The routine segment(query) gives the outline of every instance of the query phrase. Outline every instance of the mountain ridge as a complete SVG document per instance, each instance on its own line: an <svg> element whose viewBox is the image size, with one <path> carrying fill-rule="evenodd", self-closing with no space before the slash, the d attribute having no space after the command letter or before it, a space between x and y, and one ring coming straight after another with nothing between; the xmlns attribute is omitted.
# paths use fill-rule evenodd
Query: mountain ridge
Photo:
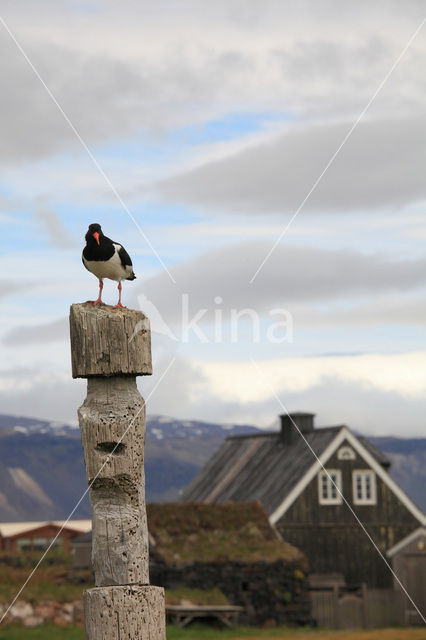
<svg viewBox="0 0 426 640"><path fill-rule="evenodd" d="M79 428L62 423L25 417L0 414L0 521L46 520L58 520L67 518L87 488ZM246 433L260 433L264 430L252 425L219 424L196 420L179 420L169 416L153 415L147 417L147 428L145 466L147 502L161 502L178 500L181 492L218 448L227 436ZM426 438L410 438L406 439L389 436L367 438L388 456L392 463L390 471L392 477L422 510L426 510ZM76 518L90 518L90 506L87 494L72 515Z"/></svg>

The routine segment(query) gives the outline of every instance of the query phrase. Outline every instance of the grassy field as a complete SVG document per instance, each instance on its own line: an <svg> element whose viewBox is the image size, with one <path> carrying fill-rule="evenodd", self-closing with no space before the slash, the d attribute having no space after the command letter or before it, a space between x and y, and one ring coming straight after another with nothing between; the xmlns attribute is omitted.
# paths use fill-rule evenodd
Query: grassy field
<svg viewBox="0 0 426 640"><path fill-rule="evenodd" d="M58 549L53 549L37 570L26 587L21 599L34 603L41 600L55 600L59 602L68 602L81 599L84 589L94 586L90 582L92 576L90 571L71 571L72 556ZM24 554L0 553L0 602L5 603L11 602L21 586L26 580L36 565L41 556L41 552ZM70 572L76 578L75 582L70 582L69 577Z"/></svg>
<svg viewBox="0 0 426 640"><path fill-rule="evenodd" d="M168 626L167 633L167 640L242 640L246 639L255 640L274 639L293 640L426 640L426 628L410 628L371 630L341 631L327 631L281 628L267 630L250 628L241 628L234 630L219 630L203 626L195 625L183 630ZM30 629L15 625L0 627L0 640L85 640L84 632L82 628L73 627L61 628L51 625Z"/></svg>

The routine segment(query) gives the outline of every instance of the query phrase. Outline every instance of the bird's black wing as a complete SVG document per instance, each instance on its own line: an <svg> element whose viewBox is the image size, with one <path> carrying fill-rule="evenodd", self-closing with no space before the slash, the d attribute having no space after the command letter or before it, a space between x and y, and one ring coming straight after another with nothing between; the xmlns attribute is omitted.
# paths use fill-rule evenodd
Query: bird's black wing
<svg viewBox="0 0 426 640"><path fill-rule="evenodd" d="M132 266L132 261L129 255L123 246L119 245L120 247L118 250L118 254L120 258L122 266L124 267L129 266ZM118 244L120 243L115 243Z"/></svg>

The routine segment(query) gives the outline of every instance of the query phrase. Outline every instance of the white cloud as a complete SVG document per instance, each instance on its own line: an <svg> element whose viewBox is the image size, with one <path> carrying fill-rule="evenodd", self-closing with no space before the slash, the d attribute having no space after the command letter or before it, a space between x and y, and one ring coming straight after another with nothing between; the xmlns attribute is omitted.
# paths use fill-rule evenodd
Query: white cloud
<svg viewBox="0 0 426 640"><path fill-rule="evenodd" d="M243 214L269 212L282 214L295 212L354 123L347 121L312 125L294 126L285 133L220 160L213 161L159 183L158 187L168 200L177 200L225 213L232 210ZM426 199L426 189L421 168L426 163L424 117L412 118L392 117L361 122L304 206L303 211L323 211L341 213L349 211L370 212L375 209L398 210L403 207ZM284 217L283 226L288 221Z"/></svg>
<svg viewBox="0 0 426 640"><path fill-rule="evenodd" d="M137 286L126 289L126 303L138 308L152 316L154 307L170 330L169 335L182 339L183 294L187 295L189 320L202 309L208 309L198 323L202 326L214 324L216 309L221 308L223 323L229 323L232 310L250 309L267 319L272 309L285 309L292 314L295 329L335 327L359 327L424 325L424 308L426 303L423 274L426 268L425 258L393 260L383 255L365 254L356 251L321 249L305 246L281 246L274 252L255 282L250 285L249 278L268 249L267 245L257 242L217 248L175 267L173 271L177 284L172 283L165 272L141 281ZM13 319L13 327L4 334L3 342L15 347L44 343L67 339L67 318L62 318L35 322L18 312ZM94 278L75 279L75 260L68 259L57 282L53 281L37 294L45 296L58 295L62 279L69 278L67 291L78 294L81 300L98 290ZM106 281L105 300L114 300L115 285ZM40 271L40 281L47 277L47 272ZM22 262L29 268L34 258ZM50 269L49 265L39 265L40 269ZM218 295L221 299L219 304L214 300ZM5 282L5 292L11 290Z"/></svg>
<svg viewBox="0 0 426 640"><path fill-rule="evenodd" d="M319 385L328 379L334 379L346 384L355 384L361 387L372 388L381 392L391 392L411 398L423 398L426 394L426 369L424 365L426 358L426 351L413 353L395 354L373 354L354 356L302 358L285 358L257 362L258 368L246 362L198 362L194 363L201 371L213 393L227 401L248 402L259 402L271 396L274 390L278 395L288 392L302 392Z"/></svg>
<svg viewBox="0 0 426 640"><path fill-rule="evenodd" d="M77 416L77 409L82 403L86 394L86 385L84 380L70 380L70 374L59 374L55 370L26 368L19 368L5 371L0 375L0 394L1 412L17 415L75 423Z"/></svg>
<svg viewBox="0 0 426 640"><path fill-rule="evenodd" d="M68 229L67 229L58 213L44 206L38 206L34 214L36 223L42 232L45 233L51 244L62 249L75 249L82 241L78 242L78 238Z"/></svg>
<svg viewBox="0 0 426 640"><path fill-rule="evenodd" d="M3 338L2 342L11 347L25 347L29 344L34 344L41 345L45 343L58 341L63 342L68 341L69 323L67 318L60 319L38 325L23 326L19 326L9 330Z"/></svg>
<svg viewBox="0 0 426 640"><path fill-rule="evenodd" d="M259 365L266 374L284 406L290 411L307 410L317 414L316 425L321 426L345 424L368 435L391 435L403 437L422 437L424 433L424 416L426 408L426 379L421 370L426 353L420 352L415 354L402 354L398 356L375 356L355 358L288 359L273 363L259 361ZM251 424L270 428L283 408L271 392L271 387L263 382L251 363L215 362L191 363L179 356L146 404L148 413L174 416L181 419L203 419L211 422ZM53 371L43 376L38 371L17 370L7 372L10 383L5 386L0 377L0 400L2 412L76 423L76 410L82 403L86 394L86 383L82 380L72 380L65 374L57 376ZM171 353L163 355L156 364L153 378L140 377L138 387L146 399L171 360ZM402 375L407 375L407 383L401 390L396 371L400 366ZM389 373L388 369L395 369L395 374Z"/></svg>
<svg viewBox="0 0 426 640"><path fill-rule="evenodd" d="M262 315L274 308L284 308L303 316L304 324L309 317L318 319L323 325L336 309L345 323L350 320L350 308L359 306L353 320L364 322L362 303L372 305L367 315L374 323L379 318L387 320L383 314L389 311L388 295L396 306L395 296L419 291L418 298L423 301L421 290L424 286L423 272L426 266L424 258L409 260L393 260L383 255L371 255L351 250L321 249L305 246L279 246L266 263L259 277L250 285L250 278L270 247L260 241L217 248L175 267L173 271L177 284L172 284L165 274L160 274L142 283L139 289L156 305L166 322L175 323L180 321L182 316L182 293L188 294L191 315L203 307L209 310L204 320L212 323L215 296L220 296L224 302L220 306L229 314L230 309L252 308ZM420 320L411 299L409 306L404 310L398 309L399 318L409 322L409 310L413 311L415 323ZM340 302L341 308L326 309L320 306Z"/></svg>
<svg viewBox="0 0 426 640"><path fill-rule="evenodd" d="M0 280L0 298L10 296L8 295L17 293L31 289L34 283L32 282L15 282L11 280Z"/></svg>
<svg viewBox="0 0 426 640"><path fill-rule="evenodd" d="M262 2L262 10L255 3L234 1L230 3L184 3L164 2L154 11L151 3L121 3L119 8L103 3L94 5L96 10L88 11L76 4L43 2L46 11L34 11L30 3L4 8L3 15L51 90L84 138L91 143L116 139L143 130L156 134L181 126L218 118L228 113L266 111L292 112L302 116L352 114L359 112L371 96L422 18L421 8L414 2L404 3L404 7L379 3L373 7L349 2L343 11L340 3L302 3L297 8L290 2ZM37 158L78 148L78 141L8 35L4 31L0 46L3 61L1 80L6 99L0 106L3 163ZM425 102L421 65L425 45L419 37L412 45L399 70L393 74L390 90L378 105L383 113L402 108L414 112Z"/></svg>
<svg viewBox="0 0 426 640"><path fill-rule="evenodd" d="M7 34L0 39L2 99L0 106L2 185L0 220L11 228L9 250L0 261L4 280L0 292L9 299L0 323L7 345L0 345L3 368L0 390L3 411L72 420L84 394L84 384L71 381L65 313L70 302L95 296L96 280L81 267L80 254L37 247L37 230L55 239L67 228L76 229L75 221L51 212L75 210L80 217L108 202L109 235L123 242L131 255L144 256L136 262L138 280L126 289L125 302L135 306L138 290L154 303L173 331L180 319L180 293L189 293L191 309L208 307L207 323L212 321L215 295L223 297L222 309L253 307L264 317L272 307L288 307L308 341L307 353L316 339L323 351L369 350L373 355L360 357L287 359L296 375L289 379L286 362L267 361L268 349L259 349L259 359L276 379L289 407L319 411L319 422L346 421L356 429L365 424L379 429L386 414L386 431L395 433L404 411L412 428L420 430L425 410L424 381L414 354L374 355L382 345L389 351L421 350L418 327L424 322L424 253L420 243L425 190L421 168L425 160L424 38L419 35L305 209L326 214L299 218L298 241L307 245L295 247L293 236L274 253L253 286L247 282L270 247L258 238L277 236L424 16L422 2L301 2L244 0L139 2L71 4L63 0L21 4L5 1L2 14L58 99L119 190L135 205L136 216L164 258L171 261L178 285L174 288L163 274L150 277L158 265L146 256L146 247L122 211L113 216L109 191L59 112ZM226 347L202 351L190 344L194 361L179 359L149 402L150 411L188 417L269 424L281 408L237 360L248 344L236 354ZM11 210L32 210L39 205L38 226L25 225L22 231L36 240L30 251L12 227ZM139 382L146 395L168 361L170 344L155 337L155 377ZM168 202L149 211L146 192L155 180ZM385 344L387 329L400 323L402 342ZM387 226L380 232L383 217L397 221L390 244ZM165 152L152 163L145 140ZM115 302L115 284L106 284L106 300ZM418 222L406 222L407 208L417 209ZM364 330L384 325L380 346L377 332ZM238 212L231 220L216 216L231 210ZM30 296L11 295L31 286ZM252 387L244 391L239 375ZM9 273L19 286L6 283ZM213 133L204 124L214 120Z"/></svg>

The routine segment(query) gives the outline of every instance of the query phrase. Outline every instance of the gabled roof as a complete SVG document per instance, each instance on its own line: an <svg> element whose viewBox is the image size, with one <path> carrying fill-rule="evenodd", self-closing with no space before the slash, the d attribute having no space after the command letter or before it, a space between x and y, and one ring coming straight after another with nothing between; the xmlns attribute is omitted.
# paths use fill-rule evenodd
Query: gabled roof
<svg viewBox="0 0 426 640"><path fill-rule="evenodd" d="M63 527L63 529L68 530L85 532L91 530L92 524L92 520L69 520L67 521L46 521L24 522L0 523L0 535L3 537L11 537L30 532L49 525L59 528Z"/></svg>
<svg viewBox="0 0 426 640"><path fill-rule="evenodd" d="M422 538L423 544L426 539L426 527L420 527L401 540L395 545L387 551L387 556L391 557L396 554L407 546L413 542L418 538Z"/></svg>
<svg viewBox="0 0 426 640"><path fill-rule="evenodd" d="M289 446L283 443L279 431L246 436L231 436L226 439L222 446L185 490L183 494L183 501L215 502L259 500L268 514L272 514L281 504L284 496L288 495L316 460L301 437L293 444ZM342 427L326 427L303 434L317 456L321 454L333 440Z"/></svg>
<svg viewBox="0 0 426 640"><path fill-rule="evenodd" d="M390 464L386 456L365 438L356 436L345 426L323 428L309 431L289 445L284 443L279 432L261 434L254 436L230 436L183 493L183 501L215 502L259 500L269 515L271 524L275 524L282 516L343 442L347 441L367 463L423 526L426 521L425 516L402 490L392 479L384 468Z"/></svg>

